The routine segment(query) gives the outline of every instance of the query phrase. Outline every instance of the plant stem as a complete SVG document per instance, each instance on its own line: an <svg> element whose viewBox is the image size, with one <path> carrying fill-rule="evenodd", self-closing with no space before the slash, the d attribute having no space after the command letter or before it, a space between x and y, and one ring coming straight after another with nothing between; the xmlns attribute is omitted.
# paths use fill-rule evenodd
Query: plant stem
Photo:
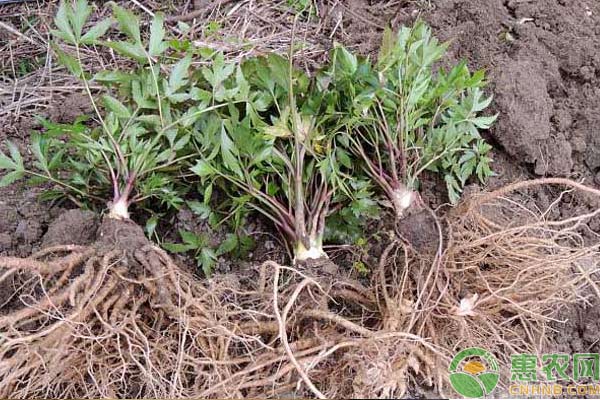
<svg viewBox="0 0 600 400"><path fill-rule="evenodd" d="M92 198L96 200L104 201L105 199L99 197L85 192L55 178L49 175L45 175L29 170L22 171L27 174L45 179L51 182L68 189L84 197L88 197Z"/></svg>
<svg viewBox="0 0 600 400"><path fill-rule="evenodd" d="M127 164L124 159L121 149L109 130L99 110L92 94L81 63L81 57L79 44L75 43L78 64L81 71L81 78L88 96L96 114L102 126L104 131L107 135L119 160L120 160L122 168L126 168ZM111 164L102 150L104 159L107 163L107 166L110 172L111 178L120 175L121 171L121 168L117 168L120 173L115 174ZM114 192L118 191L118 182L113 180Z"/></svg>
<svg viewBox="0 0 600 400"><path fill-rule="evenodd" d="M158 107L159 116L161 123L161 127L164 126L164 122L162 108L162 100L160 94L158 82L153 66L152 60L148 52L144 51L146 55L149 64L152 77L156 92L157 103Z"/></svg>
<svg viewBox="0 0 600 400"><path fill-rule="evenodd" d="M185 115L165 126L160 130L158 134L161 135L166 131L171 128L179 124L185 120L191 118L201 115L206 112L213 111L223 107L231 105L245 102L245 100L240 100L227 103L219 104L212 106L208 107L193 113L190 115Z"/></svg>
<svg viewBox="0 0 600 400"><path fill-rule="evenodd" d="M199 156L196 154L188 154L190 155L183 156L161 165L156 166L145 171L144 172L145 176L146 175L155 171L160 170L161 170L168 167L190 158Z"/></svg>
<svg viewBox="0 0 600 400"><path fill-rule="evenodd" d="M121 197L116 201L110 204L108 217L121 220L128 220L130 217L128 210L128 202L125 197Z"/></svg>
<svg viewBox="0 0 600 400"><path fill-rule="evenodd" d="M312 236L308 238L308 242L306 245L303 240L298 240L295 245L294 250L294 262L302 261L306 261L312 259L316 259L327 258L327 255L324 251L322 245L322 235Z"/></svg>

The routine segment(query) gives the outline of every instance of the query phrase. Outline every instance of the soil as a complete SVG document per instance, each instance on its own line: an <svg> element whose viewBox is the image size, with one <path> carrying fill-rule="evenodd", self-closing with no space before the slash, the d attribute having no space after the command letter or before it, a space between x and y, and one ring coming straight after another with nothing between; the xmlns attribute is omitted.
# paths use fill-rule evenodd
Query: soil
<svg viewBox="0 0 600 400"><path fill-rule="evenodd" d="M436 253L439 242L439 235L434 218L429 212L423 210L421 211L410 215L403 218L400 224L398 224L398 234L412 246L418 252L424 255Z"/></svg>
<svg viewBox="0 0 600 400"><path fill-rule="evenodd" d="M89 115L93 110L92 106L87 95L80 93L73 93L57 100L56 105L50 110L49 117L52 121L60 123L71 123L78 117L84 115Z"/></svg>
<svg viewBox="0 0 600 400"><path fill-rule="evenodd" d="M0 188L0 255L19 256L23 257L29 255L40 248L43 236L48 228L49 223L55 219L64 209L61 207L39 202L38 197L42 190L34 189L22 190L18 187Z"/></svg>
<svg viewBox="0 0 600 400"><path fill-rule="evenodd" d="M98 219L96 214L90 211L76 209L72 209L65 212L60 215L49 225L47 230L42 239L41 247L44 248L59 245L69 244L80 245L90 245L95 239L98 226Z"/></svg>
<svg viewBox="0 0 600 400"><path fill-rule="evenodd" d="M96 239L96 246L108 252L114 249L123 251L126 253L132 252L137 249L141 249L148 245L149 241L146 237L142 228L134 222L129 220L119 220L105 217L94 235L94 239Z"/></svg>
<svg viewBox="0 0 600 400"><path fill-rule="evenodd" d="M487 71L490 94L494 95L492 112L499 114L497 122L485 136L494 147L494 169L497 175L489 181L489 187L496 187L508 182L535 176L566 176L600 187L600 2L593 0L547 0L543 1L503 0L466 1L462 0L402 1L392 8L374 0L350 0L320 9L322 22L314 41L329 49L334 39L365 54L376 55L384 26L410 24L420 17L426 20L440 39L451 41L447 57L448 65L464 58L473 69L482 68ZM70 210L75 205L42 203L36 199L43 189L16 184L0 190L0 255L26 256L43 247L59 244L87 244L93 241L99 222L98 216L90 212ZM563 312L566 325L558 325L561 352L599 351L597 334L600 318L597 306L571 307ZM67 123L89 111L89 104L80 93L57 97L42 114L56 122ZM33 117L0 112L0 142L9 138L25 151L29 131L37 126ZM257 222L252 230L259 245L251 259L257 261L268 258L283 258L284 251L262 223ZM166 229L173 235L179 228L201 232L207 227L185 208L170 221ZM423 182L423 199L435 208L446 201L441 181L432 178ZM575 202L567 195L556 212L566 216L600 207L598 199ZM433 230L413 240L417 247L426 247L437 235ZM426 215L417 214L413 226L433 226ZM532 199L542 209L552 197L541 193ZM218 271L229 272L232 268L230 261L222 259ZM589 225L596 233L600 233L600 217ZM2 293L6 288L0 287L0 299L7 298ZM598 240L592 234L587 240ZM419 234L408 232L411 237Z"/></svg>
<svg viewBox="0 0 600 400"><path fill-rule="evenodd" d="M569 354L582 353L596 353L600 352L600 343L598 339L598 334L600 327L600 311L597 306L588 308L576 307L569 308L564 311L560 317L565 321L564 325L560 324L556 324L556 328L562 333L556 335L558 344L556 350L557 353Z"/></svg>

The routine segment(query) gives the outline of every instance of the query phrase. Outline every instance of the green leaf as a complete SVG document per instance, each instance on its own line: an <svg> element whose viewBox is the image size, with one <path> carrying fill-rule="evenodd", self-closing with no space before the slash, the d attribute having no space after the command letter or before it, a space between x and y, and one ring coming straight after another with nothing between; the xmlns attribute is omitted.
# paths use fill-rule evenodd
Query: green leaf
<svg viewBox="0 0 600 400"><path fill-rule="evenodd" d="M192 27L188 24L182 21L178 21L177 24L178 29L184 33L184 34L188 32L191 28Z"/></svg>
<svg viewBox="0 0 600 400"><path fill-rule="evenodd" d="M214 266L217 260L217 257L213 249L207 248L203 248L200 253L198 258L198 262L206 276L209 277L212 273Z"/></svg>
<svg viewBox="0 0 600 400"><path fill-rule="evenodd" d="M168 47L168 43L163 41L165 36L164 21L164 15L161 13L156 13L153 19L150 30L149 49L149 54L154 57L158 56L164 52Z"/></svg>
<svg viewBox="0 0 600 400"><path fill-rule="evenodd" d="M204 203L197 201L188 201L187 204L191 211L202 219L206 219L210 216L211 210L210 206Z"/></svg>
<svg viewBox="0 0 600 400"><path fill-rule="evenodd" d="M24 166L22 157L18 148L12 141L7 141L7 146L9 149L10 155L12 159L17 170L24 170Z"/></svg>
<svg viewBox="0 0 600 400"><path fill-rule="evenodd" d="M200 177L205 177L215 175L216 171L207 161L203 160L198 160L195 166L189 169L193 172Z"/></svg>
<svg viewBox="0 0 600 400"><path fill-rule="evenodd" d="M190 96L188 93L180 93L176 94L171 94L166 97L171 101L171 102L175 104L183 102L189 100Z"/></svg>
<svg viewBox="0 0 600 400"><path fill-rule="evenodd" d="M183 241L194 248L197 248L201 246L203 241L201 237L192 232L181 230L180 229L179 233Z"/></svg>
<svg viewBox="0 0 600 400"><path fill-rule="evenodd" d="M494 174L490 168L489 164L490 160L488 157L482 157L476 168L476 173L478 178L480 182L484 183L488 177L493 176Z"/></svg>
<svg viewBox="0 0 600 400"><path fill-rule="evenodd" d="M133 40L136 44L141 46L140 23L139 18L132 12L120 6L113 2L110 2L113 8L113 12L116 18L119 25L119 29Z"/></svg>
<svg viewBox="0 0 600 400"><path fill-rule="evenodd" d="M148 94L144 87L139 80L135 79L131 81L131 91L133 99L137 105L141 108L152 109L156 109L157 105L156 101L148 98ZM160 123L160 116L156 115L159 119ZM141 116L144 117L149 117L147 116Z"/></svg>
<svg viewBox="0 0 600 400"><path fill-rule="evenodd" d="M75 58L62 50L56 44L52 43L51 46L57 55L58 62L67 68L71 74L80 79L83 75L83 71L82 71L80 62Z"/></svg>
<svg viewBox="0 0 600 400"><path fill-rule="evenodd" d="M185 147L189 142L191 138L191 136L190 134L186 134L175 142L173 146L173 150L176 151L178 151L184 149Z"/></svg>
<svg viewBox="0 0 600 400"><path fill-rule="evenodd" d="M159 215L154 214L147 220L144 229L148 237L151 238L154 234L158 223L159 217Z"/></svg>
<svg viewBox="0 0 600 400"><path fill-rule="evenodd" d="M104 42L104 45L116 51L120 54L133 59L142 64L147 63L147 59L145 51L141 44L136 43L132 43L121 41L115 42L111 41L109 42Z"/></svg>
<svg viewBox="0 0 600 400"><path fill-rule="evenodd" d="M188 244L174 243L165 242L161 244L161 245L164 249L172 253L184 253L189 251L195 249L195 247Z"/></svg>
<svg viewBox="0 0 600 400"><path fill-rule="evenodd" d="M464 185L466 181L473 173L476 167L477 160L473 157L460 166L460 173L459 177L462 185Z"/></svg>
<svg viewBox="0 0 600 400"><path fill-rule="evenodd" d="M203 202L207 205L209 204L212 197L213 189L213 185L212 183L207 185L204 191Z"/></svg>
<svg viewBox="0 0 600 400"><path fill-rule="evenodd" d="M40 166L45 172L49 174L49 169L46 157L42 149L42 143L41 145L42 137L38 134L35 133L31 135L31 142L30 147Z"/></svg>
<svg viewBox="0 0 600 400"><path fill-rule="evenodd" d="M287 126L286 122L279 122L275 124L268 126L264 128L264 134L270 137L277 138L291 137L293 134Z"/></svg>
<svg viewBox="0 0 600 400"><path fill-rule="evenodd" d="M98 39L104 35L110 27L113 22L112 18L108 18L101 21L95 25L82 36L80 40L81 44L92 44L96 43Z"/></svg>
<svg viewBox="0 0 600 400"><path fill-rule="evenodd" d="M120 101L109 95L103 95L102 98L104 103L108 110L112 111L117 117L122 118L131 118L131 113L127 107L123 105Z"/></svg>
<svg viewBox="0 0 600 400"><path fill-rule="evenodd" d="M445 180L448 192L449 199L451 203L453 205L457 203L460 198L460 186L456 180L452 175L448 174L444 176L444 180Z"/></svg>
<svg viewBox="0 0 600 400"><path fill-rule="evenodd" d="M63 162L63 157L66 152L66 149L62 149L57 152L54 155L48 164L48 170L51 171L58 169L62 164Z"/></svg>
<svg viewBox="0 0 600 400"><path fill-rule="evenodd" d="M348 153L339 147L337 150L337 155L338 159L343 166L349 169L353 168L352 167L352 162L350 157Z"/></svg>
<svg viewBox="0 0 600 400"><path fill-rule="evenodd" d="M126 83L132 80L133 78L131 74L116 70L115 71L103 70L94 75L93 80L98 82L105 83Z"/></svg>
<svg viewBox="0 0 600 400"><path fill-rule="evenodd" d="M189 74L189 68L191 64L192 58L190 54L189 54L174 65L172 72L170 76L168 85L170 93L174 93L180 88L184 86L187 82L187 78Z"/></svg>
<svg viewBox="0 0 600 400"><path fill-rule="evenodd" d="M238 152L233 142L230 138L225 129L226 128L222 128L221 133L220 142L221 154L224 164L228 169L234 173L239 176L243 176L243 174L240 165L236 156Z"/></svg>
<svg viewBox="0 0 600 400"><path fill-rule="evenodd" d="M226 238L219 246L216 252L216 255L219 256L229 253L236 249L238 246L238 240L237 235L233 234L228 234Z"/></svg>
<svg viewBox="0 0 600 400"><path fill-rule="evenodd" d="M478 112L483 110L488 107L493 99L493 96L489 96L482 101L475 101L472 110L472 112ZM482 94L482 92L478 89L476 89L476 93L481 94L475 98L479 99Z"/></svg>
<svg viewBox="0 0 600 400"><path fill-rule="evenodd" d="M381 44L378 58L379 62L383 62L389 57L391 56L395 48L395 38L394 34L392 30L389 26L386 26L382 38L382 44Z"/></svg>
<svg viewBox="0 0 600 400"><path fill-rule="evenodd" d="M4 175L0 181L0 187L5 187L13 183L24 176L24 171L18 170L16 170Z"/></svg>
<svg viewBox="0 0 600 400"><path fill-rule="evenodd" d="M17 165L8 156L1 152L0 153L0 169L7 170L12 170L17 169Z"/></svg>
<svg viewBox="0 0 600 400"><path fill-rule="evenodd" d="M73 6L72 10L69 14L74 33L77 39L81 38L83 28L92 10L92 9L88 4L86 0L77 0Z"/></svg>
<svg viewBox="0 0 600 400"><path fill-rule="evenodd" d="M239 245L239 252L241 257L245 257L249 251L256 247L254 246L256 245L254 240L252 236L248 235L242 235L238 237Z"/></svg>
<svg viewBox="0 0 600 400"><path fill-rule="evenodd" d="M267 58L268 67L271 73L271 78L275 80L276 83L287 90L289 86L289 61L282 57L278 55L274 54L270 54Z"/></svg>
<svg viewBox="0 0 600 400"><path fill-rule="evenodd" d="M64 0L61 1L56 15L54 19L55 24L59 30L61 39L68 41L71 44L76 45L76 40L75 35L71 27L68 16L67 10L67 6Z"/></svg>
<svg viewBox="0 0 600 400"><path fill-rule="evenodd" d="M337 44L335 52L336 68L340 70L344 74L348 76L354 75L358 67L358 61L356 56L348 51L347 49Z"/></svg>
<svg viewBox="0 0 600 400"><path fill-rule="evenodd" d="M497 113L496 115L490 116L484 116L471 119L471 122L476 126L481 129L488 129L491 125L496 119L498 115Z"/></svg>

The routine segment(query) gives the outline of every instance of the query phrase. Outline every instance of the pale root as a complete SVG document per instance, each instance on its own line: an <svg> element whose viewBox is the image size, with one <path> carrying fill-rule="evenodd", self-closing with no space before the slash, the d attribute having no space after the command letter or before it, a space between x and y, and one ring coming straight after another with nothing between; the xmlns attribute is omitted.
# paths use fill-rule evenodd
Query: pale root
<svg viewBox="0 0 600 400"><path fill-rule="evenodd" d="M309 239L310 245L307 249L303 243L299 242L296 246L295 253L295 261L306 261L310 259L315 259L328 258L327 254L325 253L319 240Z"/></svg>
<svg viewBox="0 0 600 400"><path fill-rule="evenodd" d="M126 200L122 198L111 204L109 211L109 217L120 220L129 219L130 217L128 210L128 204Z"/></svg>
<svg viewBox="0 0 600 400"><path fill-rule="evenodd" d="M397 216L402 217L405 211L411 207L414 202L416 198L416 192L407 188L400 188L393 191L392 198L393 205Z"/></svg>

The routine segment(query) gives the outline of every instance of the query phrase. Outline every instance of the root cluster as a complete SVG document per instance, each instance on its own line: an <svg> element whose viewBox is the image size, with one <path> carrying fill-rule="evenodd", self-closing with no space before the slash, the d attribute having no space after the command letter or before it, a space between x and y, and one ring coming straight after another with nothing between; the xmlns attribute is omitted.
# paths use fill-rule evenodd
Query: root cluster
<svg viewBox="0 0 600 400"><path fill-rule="evenodd" d="M67 246L48 248L26 259L0 258L0 397L22 398L155 397L260 397L289 395L323 397L398 397L418 387L449 394L446 382L448 360L460 349L472 346L485 347L501 359L515 353L541 351L552 342L549 322L557 319L559 308L593 294L599 249L584 237L586 222L598 213L551 219L552 211L527 207L522 196L538 184L558 184L597 195L592 190L567 180L519 184L470 199L439 224L439 242L432 256L419 254L400 238L392 239L373 269L369 283L268 262L252 270L201 281L174 264L167 254L128 228L128 241L117 239L123 227L114 227L91 247Z"/></svg>

